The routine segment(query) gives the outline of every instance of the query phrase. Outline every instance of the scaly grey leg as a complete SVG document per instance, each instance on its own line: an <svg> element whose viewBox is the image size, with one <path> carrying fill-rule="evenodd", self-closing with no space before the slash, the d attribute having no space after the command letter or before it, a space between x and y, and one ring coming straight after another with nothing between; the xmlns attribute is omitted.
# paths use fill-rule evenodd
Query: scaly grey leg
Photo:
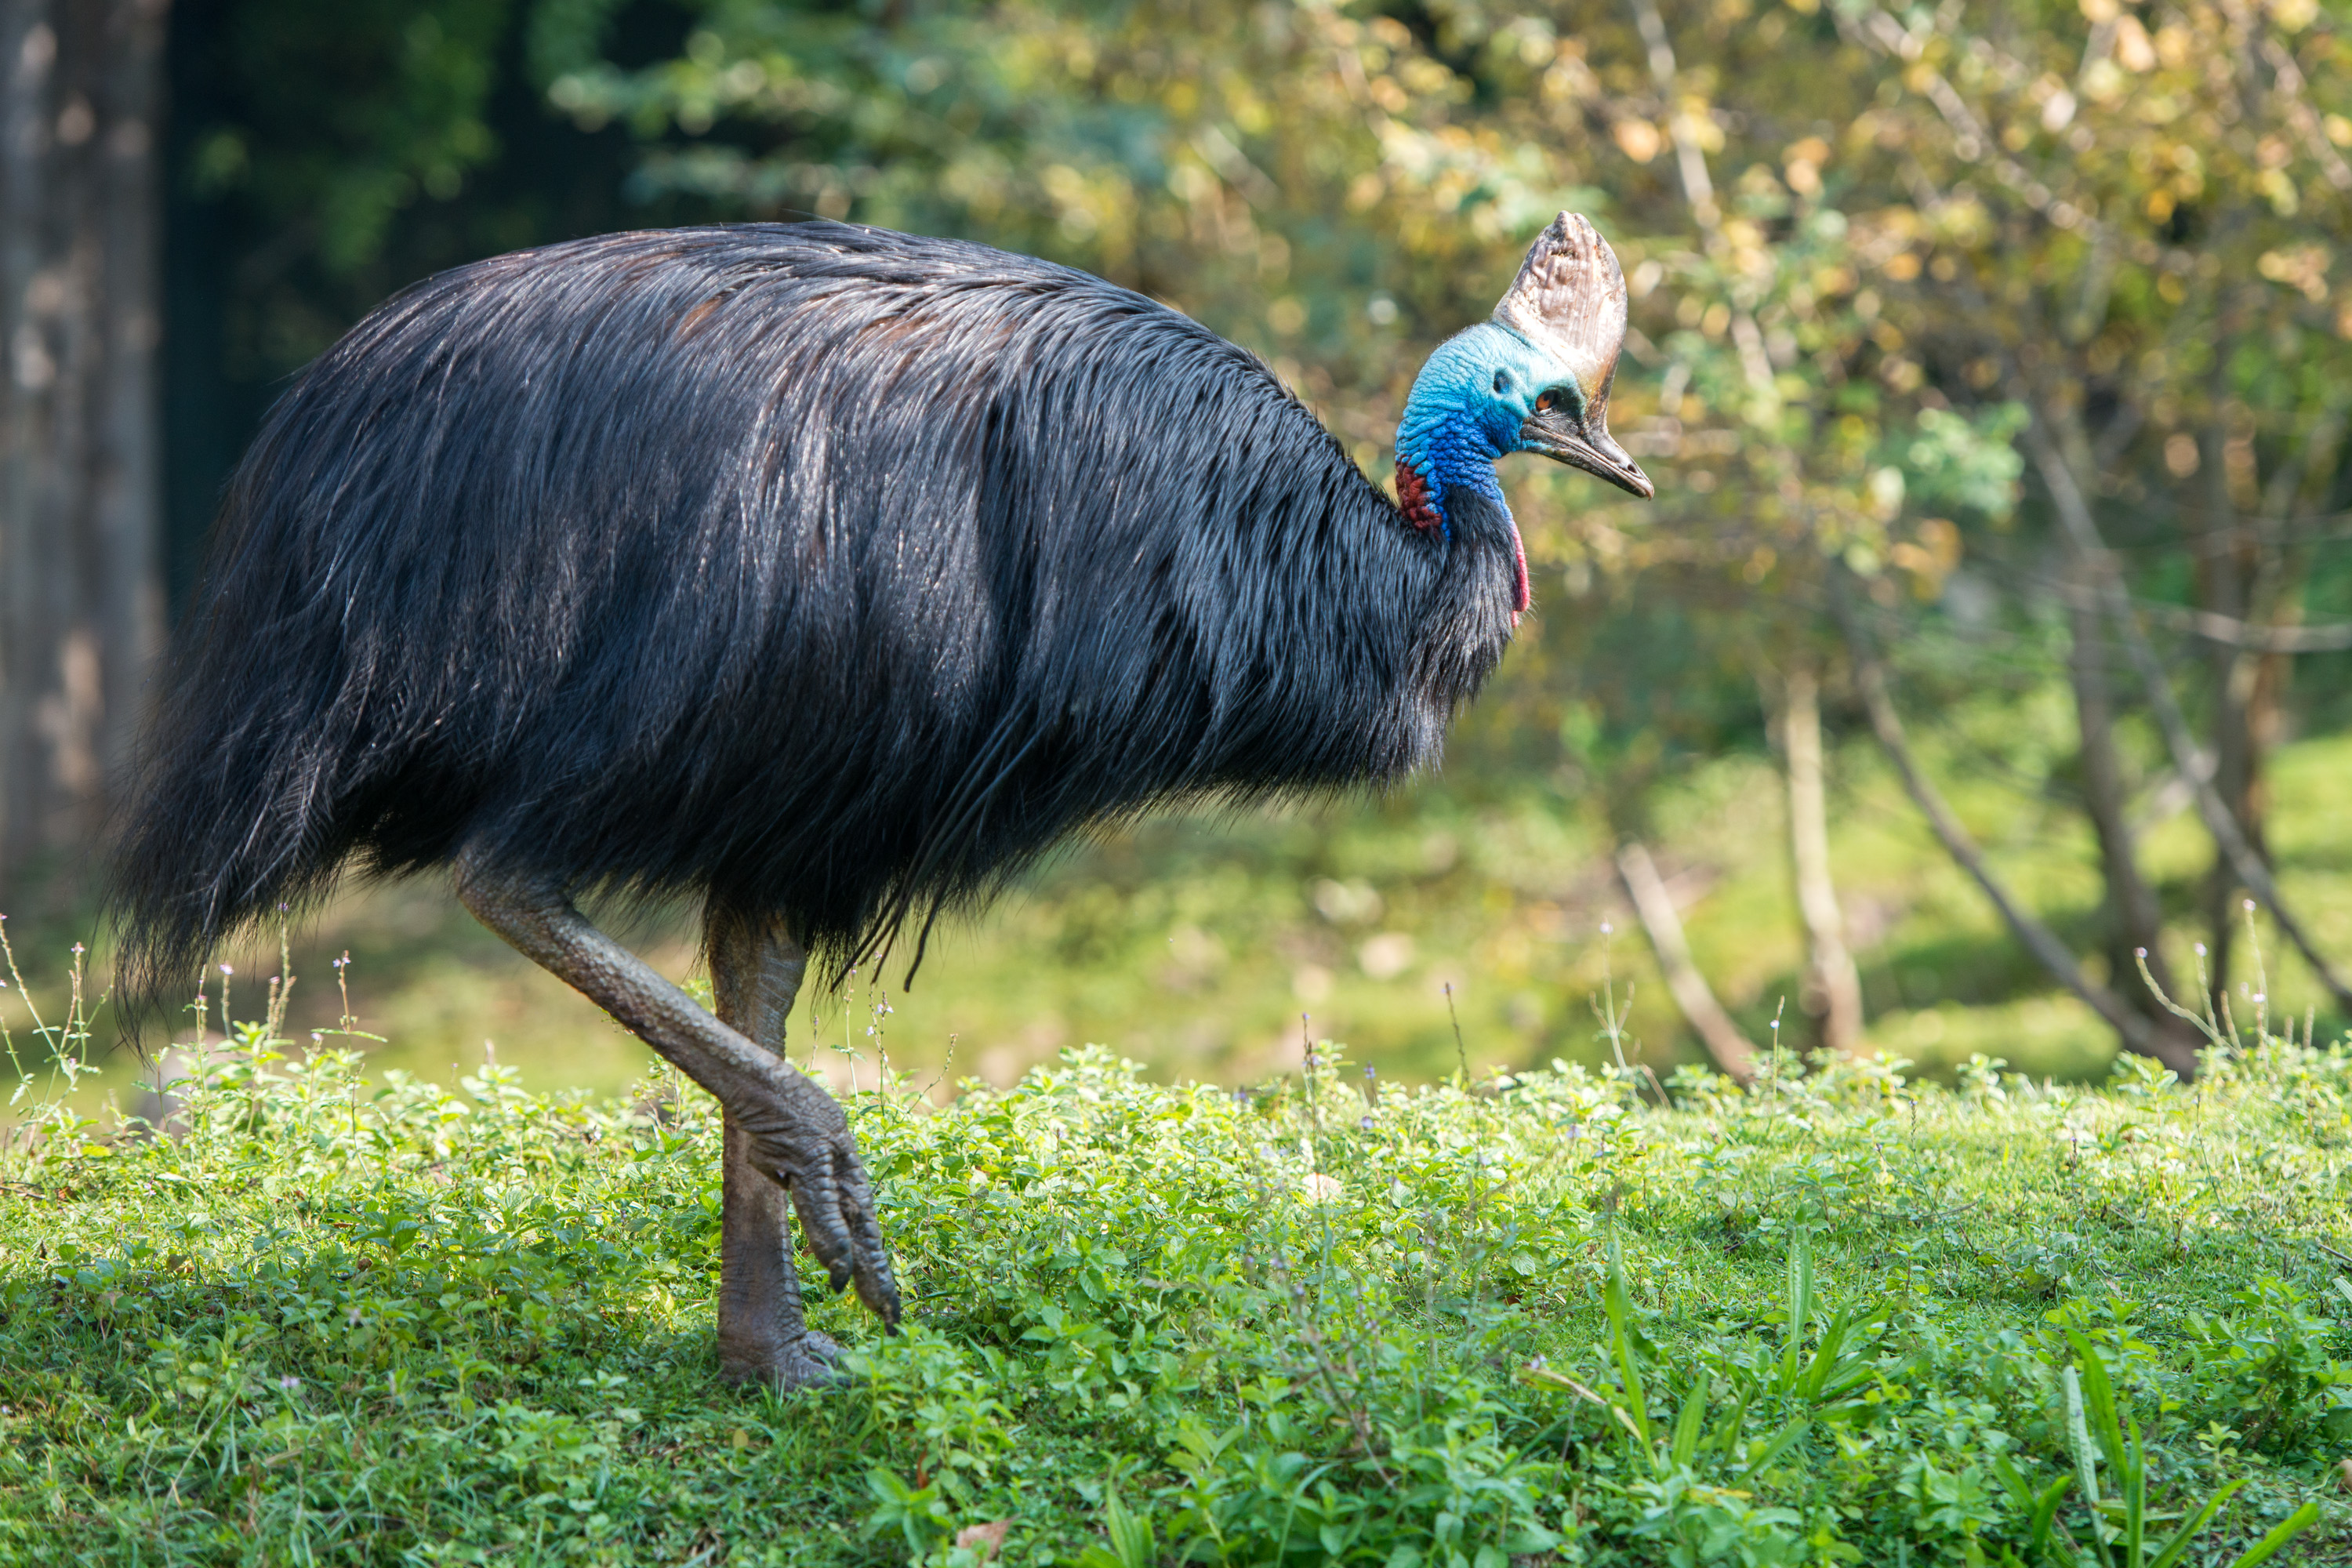
<svg viewBox="0 0 2352 1568"><path fill-rule="evenodd" d="M499 872L467 851L457 858L455 884L460 900L488 929L601 1006L719 1101L732 1133L740 1133L745 1163L788 1191L803 1231L836 1291L854 1282L862 1302L894 1327L900 1316L900 1300L876 1217L870 1185L841 1107L825 1089L713 1016L583 917L560 888Z"/></svg>
<svg viewBox="0 0 2352 1568"><path fill-rule="evenodd" d="M788 1388L829 1381L840 1347L827 1335L805 1328L801 1289L793 1260L787 1194L755 1166L750 1138L730 1113L725 1119L720 1287L718 1303L718 1342L722 1376L733 1383L763 1382ZM806 952L776 921L742 915L714 904L705 917L705 942L719 1019L780 1058L785 1055L786 1021L806 967Z"/></svg>

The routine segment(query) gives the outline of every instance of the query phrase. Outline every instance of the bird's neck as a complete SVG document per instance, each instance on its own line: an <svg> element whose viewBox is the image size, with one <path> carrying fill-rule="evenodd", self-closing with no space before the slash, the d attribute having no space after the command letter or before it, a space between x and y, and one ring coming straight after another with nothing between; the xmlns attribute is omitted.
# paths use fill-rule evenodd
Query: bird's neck
<svg viewBox="0 0 2352 1568"><path fill-rule="evenodd" d="M1488 390L1488 378L1527 356L1526 345L1493 323L1477 323L1441 343L1418 372L1400 421L1397 442L1399 504L1418 525L1451 537L1452 521L1447 514L1447 493L1465 490L1477 493L1507 513L1493 465L1517 445L1517 416Z"/></svg>
<svg viewBox="0 0 2352 1568"><path fill-rule="evenodd" d="M1418 528L1451 538L1446 500L1449 491L1473 490L1502 507L1505 500L1493 466L1501 454L1491 435L1465 408L1424 399L1418 384L1398 430L1396 486L1400 509Z"/></svg>

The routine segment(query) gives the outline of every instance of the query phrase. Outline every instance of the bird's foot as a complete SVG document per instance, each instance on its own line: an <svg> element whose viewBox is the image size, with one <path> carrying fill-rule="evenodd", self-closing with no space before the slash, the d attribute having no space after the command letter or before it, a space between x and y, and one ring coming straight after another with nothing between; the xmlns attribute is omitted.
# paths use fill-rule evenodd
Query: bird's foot
<svg viewBox="0 0 2352 1568"><path fill-rule="evenodd" d="M796 1073L786 1087L796 1092L775 1097L772 1110L763 1105L738 1114L750 1141L750 1162L787 1190L800 1222L802 1233L837 1292L854 1284L860 1300L894 1331L902 1313L902 1301L880 1231L871 1184L841 1108L824 1089Z"/></svg>
<svg viewBox="0 0 2352 1568"><path fill-rule="evenodd" d="M720 1352L720 1375L725 1382L735 1385L764 1384L781 1391L834 1386L847 1381L841 1366L842 1348L830 1336L812 1329L789 1339L780 1339L760 1347L732 1347L721 1344Z"/></svg>

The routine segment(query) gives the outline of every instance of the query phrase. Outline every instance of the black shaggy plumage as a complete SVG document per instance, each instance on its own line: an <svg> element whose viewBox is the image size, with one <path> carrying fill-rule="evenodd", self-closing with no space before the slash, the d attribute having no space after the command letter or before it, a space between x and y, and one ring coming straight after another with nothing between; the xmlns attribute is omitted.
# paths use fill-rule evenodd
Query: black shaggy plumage
<svg viewBox="0 0 2352 1568"><path fill-rule="evenodd" d="M347 860L392 875L471 855L573 888L704 896L727 908L773 914L835 962L888 940L909 917L985 892L1066 833L1150 804L1388 780L1435 759L1448 718L1496 664L1513 624L1510 525L1463 495L1450 545L1412 528L1257 359L1176 312L1087 275L974 245L817 223L621 234L499 258L429 279L380 308L305 372L277 405L230 487L203 588L181 634L116 866L127 984L150 995L189 976L212 946L258 913L316 898Z"/></svg>

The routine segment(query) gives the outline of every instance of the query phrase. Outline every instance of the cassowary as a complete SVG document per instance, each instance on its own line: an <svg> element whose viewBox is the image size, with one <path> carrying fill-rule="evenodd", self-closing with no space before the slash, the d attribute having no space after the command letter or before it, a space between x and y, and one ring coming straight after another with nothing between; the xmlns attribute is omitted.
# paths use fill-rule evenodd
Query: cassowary
<svg viewBox="0 0 2352 1568"><path fill-rule="evenodd" d="M894 1323L900 1306L869 1185L840 1105L783 1059L783 1023L811 953L843 965L943 908L979 900L1062 837L1150 805L1388 781L1435 761L1448 718L1493 668L1529 598L1524 554L1492 465L1507 452L1538 451L1649 496L1604 418L1627 310L1617 258L1588 222L1563 213L1536 243L1493 318L1446 341L1418 374L1402 419L1393 506L1258 359L1164 306L1079 272L975 245L817 222L621 234L501 257L434 277L385 303L306 370L276 405L228 488L203 584L180 633L116 863L125 991L153 997L192 975L215 943L259 914L317 898L348 860L381 876L451 865L459 899L494 931L602 1006L721 1102L725 1119L719 1355L725 1375L792 1385L824 1378L837 1347L804 1327L787 1232L788 1201L830 1280ZM716 1017L590 923L572 900L582 891L699 901Z"/></svg>

